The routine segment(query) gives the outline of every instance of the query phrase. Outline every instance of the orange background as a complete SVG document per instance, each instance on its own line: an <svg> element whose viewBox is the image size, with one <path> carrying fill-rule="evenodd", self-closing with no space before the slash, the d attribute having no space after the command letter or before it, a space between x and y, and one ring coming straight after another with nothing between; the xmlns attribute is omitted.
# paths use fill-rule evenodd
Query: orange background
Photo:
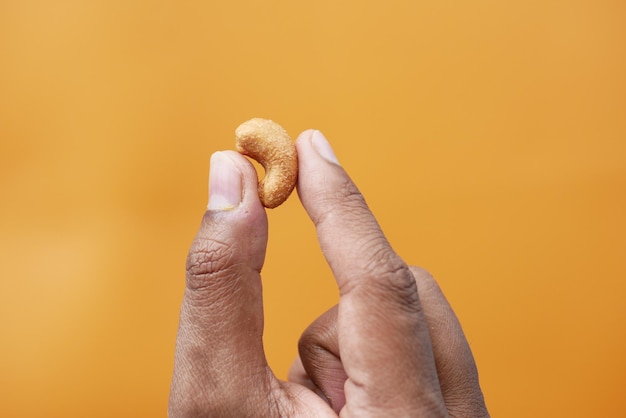
<svg viewBox="0 0 626 418"><path fill-rule="evenodd" d="M352 2L236 1L54 1L0 0L0 401L3 417L165 417L186 252L206 204L209 154L234 147L234 127L252 116L273 118L294 135L309 127L321 129L331 141L340 160L362 190L395 248L409 262L426 267L435 275L457 311L475 353L487 402L493 417L616 416L626 410L626 302L626 3L622 1L422 1ZM296 352L297 337L309 322L338 299L306 214L295 196L270 214L270 239L264 277L267 355L273 368L283 378Z"/></svg>

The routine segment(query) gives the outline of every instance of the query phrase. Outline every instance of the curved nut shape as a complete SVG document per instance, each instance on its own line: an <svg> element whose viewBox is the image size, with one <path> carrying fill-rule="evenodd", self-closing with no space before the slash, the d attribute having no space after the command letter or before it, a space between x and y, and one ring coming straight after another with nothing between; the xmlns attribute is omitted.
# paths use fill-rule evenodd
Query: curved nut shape
<svg viewBox="0 0 626 418"><path fill-rule="evenodd" d="M270 120L258 118L253 118L241 124L235 131L237 151L259 162L265 170L265 176L260 180L258 189L261 202L266 208L275 208L284 202L294 189L297 180L298 162L295 144L286 131L278 124Z"/></svg>

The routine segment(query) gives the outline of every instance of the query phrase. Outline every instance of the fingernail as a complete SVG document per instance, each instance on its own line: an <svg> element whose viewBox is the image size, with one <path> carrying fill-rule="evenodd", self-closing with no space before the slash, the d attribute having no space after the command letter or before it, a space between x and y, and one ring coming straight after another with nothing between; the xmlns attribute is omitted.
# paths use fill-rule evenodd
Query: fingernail
<svg viewBox="0 0 626 418"><path fill-rule="evenodd" d="M233 209L241 203L242 193L242 181L241 174L235 165L232 159L222 152L215 152L211 157L210 163L209 186L209 200L207 208L210 210L226 210Z"/></svg>
<svg viewBox="0 0 626 418"><path fill-rule="evenodd" d="M327 140L321 132L315 129L312 136L312 143L318 154L328 161L334 164L340 165L337 158L334 153L332 148Z"/></svg>

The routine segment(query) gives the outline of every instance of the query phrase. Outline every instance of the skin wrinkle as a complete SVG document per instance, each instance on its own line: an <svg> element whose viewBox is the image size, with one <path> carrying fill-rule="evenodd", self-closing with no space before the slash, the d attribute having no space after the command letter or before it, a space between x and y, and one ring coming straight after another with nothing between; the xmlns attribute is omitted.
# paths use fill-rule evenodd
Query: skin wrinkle
<svg viewBox="0 0 626 418"><path fill-rule="evenodd" d="M440 296L443 297L437 284L427 271L417 267L411 266L410 269L413 276L418 284L420 299L424 298L430 309L423 311L428 314L429 328L432 328L432 317L443 316L437 321L442 324L454 324L455 320L446 316L446 310L441 308L442 305L434 301L430 304L431 296L436 291L440 291ZM454 394L454 396L447 395L445 402L446 406L449 410L450 416L457 417L489 417L482 405L482 395L475 390L467 389ZM302 340L302 345L310 344L322 347L328 347L324 340L333 336L328 332L335 324L332 317L329 321L326 320L329 312L336 311L337 305L324 314L316 321L303 333ZM452 333L453 341L462 340L462 334ZM310 350L305 349L300 351L302 359L306 359L307 354ZM315 338L316 334L322 341L315 342ZM307 360L310 362L318 360L317 358ZM445 381L447 378L440 378L439 381ZM347 410L341 414L344 416L348 412ZM314 375L310 370L308 376ZM468 409L468 404L473 406ZM435 325L436 329L441 325ZM469 397L463 400L463 396ZM470 381L472 379L465 376ZM308 338L311 342L307 343ZM472 401L468 403L468 399Z"/></svg>
<svg viewBox="0 0 626 418"><path fill-rule="evenodd" d="M337 206L341 206L341 213L344 220L354 221L353 217L344 215L357 215L365 220L369 223L367 211L369 211L365 198L351 181L345 180L339 191L333 193L323 192L319 192L315 199L319 202L318 207L318 211L315 215L313 222L316 228L323 227L323 225L328 224L328 219L335 215Z"/></svg>
<svg viewBox="0 0 626 418"><path fill-rule="evenodd" d="M203 273L199 275L188 274L186 282L187 291L186 294L195 305L201 304L214 303L224 300L232 300L234 296L240 291L241 275L240 269L238 265L230 265L220 270Z"/></svg>
<svg viewBox="0 0 626 418"><path fill-rule="evenodd" d="M338 193L338 197L327 197L321 200L320 207L327 209L316 215L314 222L318 230L318 235L322 240L328 227L333 229L338 217L351 219L354 224L351 228L361 231L362 240L366 241L362 243L350 242L354 254L382 254L378 257L374 256L365 261L365 266L358 266L364 261L358 256L354 261L355 269L364 271L365 276L376 276L379 266L383 266L388 262L392 262L392 269L404 270L408 269L402 261L389 246L377 223L372 224L367 205L362 195L351 181L346 181ZM348 294L352 285L356 285L359 280L341 280L340 289L341 294ZM332 208L336 207L336 203L330 203L330 201L341 201L343 206L341 214L333 212ZM332 269L334 264L340 262L344 264L350 261L344 260L336 261L331 258L329 262ZM396 276L395 271L386 271L379 273L385 277L389 272L392 278ZM346 201L352 201L355 205L346 205ZM409 279L403 279L408 283L414 283ZM362 213L363 221L359 221ZM355 274L355 277L360 277L360 274ZM395 266L398 262L402 266ZM368 242L370 239L374 244ZM366 231L371 228L371 232Z"/></svg>
<svg viewBox="0 0 626 418"><path fill-rule="evenodd" d="M408 288L412 289L416 287L414 279L407 265L393 250L384 237L380 236L373 238L364 238L358 244L360 248L357 248L356 253L369 254L370 256L367 260L363 260L363 270L369 275L376 278L376 282L383 282L379 277L389 278L390 289L403 291ZM416 300L410 301L414 303Z"/></svg>
<svg viewBox="0 0 626 418"><path fill-rule="evenodd" d="M393 393L396 396L382 398L378 393L369 393L369 397L370 415L365 416L380 417L389 415L407 417L449 417L444 405L440 401L440 394L433 390L425 393L422 391L418 402L414 402L407 406L405 402L399 402L395 399L402 401L406 401L406 394L400 393L400 391ZM364 416L365 415L353 415L355 418ZM378 403L370 401L380 399ZM349 382L354 384L354 381Z"/></svg>
<svg viewBox="0 0 626 418"><path fill-rule="evenodd" d="M459 322L451 307L448 303L438 303L437 299L445 301L445 296L437 282L426 270L416 267L410 267L419 286L420 297L429 308L425 313L429 328L437 332L431 332L431 338L435 355L435 363L440 380L445 403L452 416L467 417L465 416L488 417L489 415L484 405L484 401L478 381L478 372L470 349ZM462 367L458 367L458 356L460 352L465 358ZM441 336L446 335L445 341Z"/></svg>
<svg viewBox="0 0 626 418"><path fill-rule="evenodd" d="M304 331L299 341L299 359L305 360L299 362L299 368L303 374L295 376L295 380L309 387L320 396L337 412L345 403L345 398L343 394L343 386L347 377L342 365L337 344L337 333L336 324L337 304L321 316ZM291 373L298 371L291 368L290 373L290 379L294 377Z"/></svg>
<svg viewBox="0 0 626 418"><path fill-rule="evenodd" d="M186 351L187 356L191 355L195 357L206 359L213 358L218 358L220 354L220 347L226 347L223 351L224 356L229 357L230 353L228 349L230 341L237 341L237 334L216 338L216 332L233 321L232 315L224 314L219 314L222 310L222 305L221 301L211 304L212 310L218 313L208 318L203 312L201 307L192 303L187 304L181 314L184 324L180 332L181 338L188 340ZM259 341L262 337L262 318L253 317L252 319L260 322L253 329ZM241 308L236 313L244 313L251 308ZM213 347L210 353L206 352L207 347Z"/></svg>
<svg viewBox="0 0 626 418"><path fill-rule="evenodd" d="M271 384L271 390L268 394L268 400L271 408L274 412L271 416L288 418L289 417L293 417L295 413L294 406L294 400L295 398L290 391L285 390L285 383L274 380L275 384Z"/></svg>
<svg viewBox="0 0 626 418"><path fill-rule="evenodd" d="M181 366L190 376L195 376L193 380L180 382L173 393L176 397L187 399L187 402L180 402L185 408L183 415L176 416L196 416L194 415L187 415L196 411L206 413L206 411L220 406L218 402L206 403L211 397L215 390L219 390L220 384L216 379L211 377L217 376L212 371L212 363L205 361L207 348L208 347L204 346L193 350L189 350L189 346L185 348L185 359ZM202 382L202 384L193 384L193 382ZM180 350L177 346L177 352ZM189 338L185 335L184 338Z"/></svg>
<svg viewBox="0 0 626 418"><path fill-rule="evenodd" d="M354 386L355 392L352 396L352 401L356 401L362 397L367 399L366 405L378 407L391 406L394 395L401 395L405 401L415 397L413 394L423 392L424 389L420 390L415 390L417 385L413 384L409 385L410 379L406 373L413 369L416 362L422 356L415 356L410 360L402 365L394 366L393 361L397 359L399 354L392 354L385 351L378 350L365 344L362 347L369 350L368 357L361 365L353 361L348 374L348 381ZM398 379L401 374L405 376L400 380L396 380L397 384L394 388L381 386L382 382L388 381L391 376L396 376ZM373 369L363 369L363 367L370 363L373 358L377 359L379 365L388 365L388 367ZM419 381L426 388L434 379L421 377ZM346 391L346 399L349 395Z"/></svg>
<svg viewBox="0 0 626 418"><path fill-rule="evenodd" d="M325 212L331 211L335 208L340 207L342 211L351 206L354 201L358 207L368 206L365 203L365 199L355 184L347 177L340 180L342 185L335 187L332 181L328 178L319 170L313 168L314 172L309 176L305 177L300 176L300 182L309 182L316 181L318 186L315 187L307 186L307 188L313 189L311 194L307 196L302 195L299 188L300 199L317 202L316 207L318 213L314 214L310 213L313 222L316 226L323 220ZM343 172L343 168L333 166L332 170Z"/></svg>
<svg viewBox="0 0 626 418"><path fill-rule="evenodd" d="M472 405L482 402L479 388L464 387L453 389L439 379L456 379L458 370L469 370L472 359L469 351L455 351L445 343L463 346L465 339L456 327L451 309L438 309L447 303L429 282L416 277L416 270L410 270L389 244L363 198L342 169L321 157L314 148L310 131L298 141L303 176L298 190L305 208L316 224L320 243L338 283L354 282L348 295L342 293L338 307L323 315L309 327L299 342L301 366L292 373L302 380L315 378L314 391L294 383L279 381L270 370L263 352L263 316L260 274L267 242L267 219L256 194L257 180L252 166L240 155L233 152L229 155L240 169L246 197L237 208L226 211L209 211L203 220L189 259L189 277L199 289L185 289L171 397L180 406L171 408L172 418L179 418L181 413L194 414L193 418L209 416L258 417L337 417L316 388L324 388L330 399L349 398L339 413L341 417L447 417L446 407L456 408L458 396L475 396L463 404L473 410L466 414L459 407L452 416L480 416ZM445 372L451 362L455 371ZM438 320L431 322L427 315L434 315ZM443 369L437 369L437 360L442 362ZM317 169L317 178L310 177Z"/></svg>
<svg viewBox="0 0 626 418"><path fill-rule="evenodd" d="M349 293L353 287L369 283L372 278L389 274L395 275L395 270L404 268L402 260L396 255L383 238L369 238L373 235L378 235L378 226L366 222L350 227L359 231L359 237L349 243L349 254L344 254L343 258L326 257L334 272L349 271L351 276L343 275L338 277L340 294L344 295ZM335 220L331 223L319 223L318 228L319 234L325 237L320 239L324 242L329 238L325 232L327 228L332 228ZM330 239L339 245L345 241L345 237L341 236L335 237ZM364 259L358 255L364 253L371 254L370 258ZM395 263L389 271L386 266L387 261Z"/></svg>
<svg viewBox="0 0 626 418"><path fill-rule="evenodd" d="M267 365L256 371L248 368L249 372L242 380L238 380L236 375L231 375L227 373L222 373L218 370L227 365L219 359L229 357L232 353L229 342L219 339L210 339L210 343L191 351L186 348L186 362L191 362L197 366L191 368L190 374L197 377L190 382L202 382L202 385L185 385L181 388L183 392L191 395L196 405L200 405L204 417L208 410L210 416L232 416L233 411L240 410L250 404L248 409L255 411L250 414L237 416L255 416L259 411L258 406L259 402L253 402L257 397L260 402L261 394L255 391L258 387L258 376L263 376L267 374L268 369ZM244 387L252 388L251 394L242 405L241 400L234 395L237 391Z"/></svg>
<svg viewBox="0 0 626 418"><path fill-rule="evenodd" d="M228 245L212 241L201 248L197 248L190 252L187 261L187 272L188 276L199 281L205 278L209 279L218 275L222 272L233 267L232 261L236 256L236 251Z"/></svg>
<svg viewBox="0 0 626 418"><path fill-rule="evenodd" d="M353 277L342 282L340 290L342 296L348 296L355 288L364 286L371 289L372 294L394 303L405 313L414 313L419 310L419 297L415 279L406 263L394 252L383 238L367 239L356 252L371 254L368 260L360 260L364 265L357 267Z"/></svg>
<svg viewBox="0 0 626 418"><path fill-rule="evenodd" d="M326 397L331 400L333 396L325 391L326 387L318 383L322 381L331 383L331 386L336 386L337 382L343 384L345 380L341 377L348 377L339 373L343 371L340 358L327 348L314 343L309 345L305 345L306 348L302 349L304 356L307 360L306 366L308 375L312 377L312 381L316 387L320 388ZM340 366L329 370L329 363L332 363L336 366ZM312 376L316 376L315 380Z"/></svg>
<svg viewBox="0 0 626 418"><path fill-rule="evenodd" d="M186 268L188 273L195 277L221 270L237 257L239 250L235 244L230 243L227 237L229 233L220 228L210 236L203 236L199 233L193 242L187 258L187 263ZM207 211L203 219L208 223L207 227L211 227L219 224L212 219L213 217L211 212ZM210 263L219 263L215 266L211 266ZM226 238L220 239L221 235ZM208 267L205 263L209 263Z"/></svg>
<svg viewBox="0 0 626 418"><path fill-rule="evenodd" d="M431 360L422 357L431 350L427 348L419 349L412 355L407 353L414 350L406 343L413 340L423 340L420 336L427 332L426 327L420 326L421 309L418 298L411 298L411 303L415 308L406 312L406 302L397 305L405 307L392 316L386 303L368 306L368 316L371 324L385 324L385 334L389 339L389 335L393 336L384 347L396 347L395 353L406 353L413 366L406 368L411 369L419 368L419 364L427 364ZM347 317L340 315L344 320L351 318L357 322L353 323L349 321L341 325L346 328L355 327L363 329L360 339L367 341L367 327L360 326L359 306L366 300L383 300L389 298L389 289L384 287L382 291L377 290L375 286L359 286L356 294L352 294L348 297L344 296L341 303L343 307L355 305L352 313ZM350 374L350 382L366 393L375 405L378 398L384 394L378 390L379 374L372 375L367 368L371 358L378 358L382 363L389 354L385 351L379 351L372 348L366 358L361 359L365 364L353 364L354 368L361 371L357 374ZM433 372L427 380L423 378L419 380L428 387L439 387L436 383L437 376L433 364ZM402 375L404 367L400 369L386 369L385 374ZM412 280L411 287L417 291L414 279L407 269L408 277ZM406 333L407 329L416 332L415 336L409 337ZM388 398L380 398L380 407L383 407ZM386 393L397 394L405 391L385 392ZM393 364L393 359L389 359L389 364ZM411 380L405 374L405 379ZM379 282L371 280L374 284Z"/></svg>

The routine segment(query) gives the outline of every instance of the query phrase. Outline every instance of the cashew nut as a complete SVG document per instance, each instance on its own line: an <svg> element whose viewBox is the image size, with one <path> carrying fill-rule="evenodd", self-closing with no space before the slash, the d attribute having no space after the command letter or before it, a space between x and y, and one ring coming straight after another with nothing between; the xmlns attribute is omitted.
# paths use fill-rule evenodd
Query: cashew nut
<svg viewBox="0 0 626 418"><path fill-rule="evenodd" d="M253 118L241 124L235 131L237 151L259 162L265 170L265 175L259 182L258 191L261 202L266 208L275 208L284 202L294 189L297 180L298 164L295 144L286 131L278 124L270 120L258 118Z"/></svg>

